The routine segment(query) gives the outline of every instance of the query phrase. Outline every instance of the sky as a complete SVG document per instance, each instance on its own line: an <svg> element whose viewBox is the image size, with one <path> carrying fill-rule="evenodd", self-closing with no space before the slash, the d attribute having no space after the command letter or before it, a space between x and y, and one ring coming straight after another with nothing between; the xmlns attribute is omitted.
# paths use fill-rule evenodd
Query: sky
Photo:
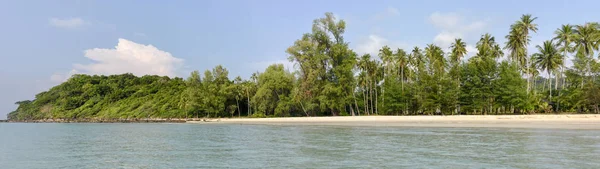
<svg viewBox="0 0 600 169"><path fill-rule="evenodd" d="M475 53L474 45L482 34L491 33L500 44L504 44L509 25L513 23L523 14L531 14L537 17L538 31L532 35L530 52L534 52L534 46L552 38L553 32L563 24L579 24L598 21L600 1L588 0L567 0L527 1L519 0L483 1L461 0L448 1L443 0L399 1L372 0L368 1L340 0L321 1L317 0L288 1L272 0L211 0L191 1L131 0L62 0L58 1L36 0L21 0L17 1L0 1L0 119L6 119L6 114L16 109L15 101L34 99L35 95L63 82L73 74L120 74L130 72L138 76L149 74L184 77L194 70L204 71L220 64L228 69L231 77L240 76L247 79L252 72L263 71L269 64L282 63L289 69L294 69L293 63L288 62L285 50L304 34L310 32L313 20L324 16L324 12L330 12L347 23L344 38L357 54L374 53L384 45L409 50L416 46L422 47L433 42L447 50L454 38L461 38L467 42L469 55Z"/></svg>

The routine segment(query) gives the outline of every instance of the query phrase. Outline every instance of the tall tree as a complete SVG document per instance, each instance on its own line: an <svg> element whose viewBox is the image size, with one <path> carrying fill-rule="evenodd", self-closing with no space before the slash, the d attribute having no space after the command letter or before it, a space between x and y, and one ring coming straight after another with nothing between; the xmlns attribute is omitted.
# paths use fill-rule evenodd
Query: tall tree
<svg viewBox="0 0 600 169"><path fill-rule="evenodd" d="M552 38L558 42L556 43L560 45L559 51L563 52L562 56L566 58L568 54L568 53L573 52L574 48L572 45L576 37L574 31L573 26L572 26L568 24L567 25L563 25L554 32L555 36L556 37ZM559 82L558 80L564 73L564 65L565 64L561 65L560 64L561 70L560 76L556 76L556 84L560 83ZM565 83L563 79L562 87L560 88L564 88ZM558 85L555 86L558 87ZM567 78L562 78L565 79Z"/></svg>
<svg viewBox="0 0 600 169"><path fill-rule="evenodd" d="M598 49L600 44L598 42L600 39L600 33L598 29L599 24L594 22L592 23L587 23L583 25L577 25L574 31L575 35L575 39L574 43L575 45L575 49L578 55L583 56L582 60L585 64L586 70L586 75L589 75L591 72L591 67L593 59L594 51ZM581 85L583 88L583 80Z"/></svg>
<svg viewBox="0 0 600 169"><path fill-rule="evenodd" d="M551 82L552 72L555 72L563 63L563 57L560 53L558 49L558 45L554 43L552 42L554 41L545 41L542 46L538 45L536 47L538 51L538 53L533 54L535 61L534 61L538 68L539 68L546 71L548 75L549 90L549 94L548 98L551 99L552 97L552 87Z"/></svg>
<svg viewBox="0 0 600 169"><path fill-rule="evenodd" d="M452 64L452 68L451 69L450 74L453 75L457 85L458 90L460 93L460 72L459 70L462 59L467 53L466 44L462 39L459 38L454 40L450 47L451 52L450 56L450 60ZM456 113L460 113L460 105L457 105Z"/></svg>
<svg viewBox="0 0 600 169"><path fill-rule="evenodd" d="M393 51L387 46L383 46L379 51L378 57L379 56L382 62L382 64L383 72L382 70L383 82L384 83L381 87L381 91L382 95L385 95L385 84L387 79L386 78L386 73L390 74L389 73L391 69L389 68L393 68L393 56L394 58ZM385 104L385 97L383 97L382 100L382 106L386 105Z"/></svg>
<svg viewBox="0 0 600 169"><path fill-rule="evenodd" d="M529 14L525 14L521 16L520 20L516 21L510 28L510 33L506 36L507 40L505 49L510 50L509 57L510 59L517 62L521 65L523 72L527 73L529 62L527 51L527 47L529 43L530 39L530 31L535 33L538 29L536 24L534 22L537 18ZM530 82L528 79L528 91L530 88Z"/></svg>

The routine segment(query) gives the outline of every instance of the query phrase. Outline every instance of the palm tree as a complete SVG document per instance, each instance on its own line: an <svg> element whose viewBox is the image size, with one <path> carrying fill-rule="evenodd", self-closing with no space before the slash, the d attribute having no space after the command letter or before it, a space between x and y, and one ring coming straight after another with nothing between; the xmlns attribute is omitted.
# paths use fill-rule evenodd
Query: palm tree
<svg viewBox="0 0 600 169"><path fill-rule="evenodd" d="M563 63L563 57L560 53L558 49L558 45L553 43L553 41L549 40L551 41L544 41L543 46L537 45L536 47L538 51L538 53L533 54L533 56L535 60L535 65L539 68L546 71L548 73L549 93L549 99L553 98L552 97L552 87L550 81L552 75L551 72L553 72L559 68Z"/></svg>
<svg viewBox="0 0 600 169"><path fill-rule="evenodd" d="M537 24L533 23L537 18L538 17L534 17L530 14L526 14L522 15L519 21L519 25L524 29L522 30L526 38L529 34L529 31L537 32L538 28L537 29Z"/></svg>
<svg viewBox="0 0 600 169"><path fill-rule="evenodd" d="M459 39L455 39L453 43L452 43L450 47L451 49L451 61L455 63L458 63L466 54L467 53L466 44L462 39L458 38Z"/></svg>
<svg viewBox="0 0 600 169"><path fill-rule="evenodd" d="M556 35L553 39L553 40L557 40L557 44L560 44L561 46L559 50L563 53L563 57L567 57L567 53L569 52L573 52L574 48L571 45L575 39L575 34L572 26L568 24L566 25L562 25L560 29L559 27L554 33ZM560 65L561 69L560 77L564 72L564 65ZM563 80L567 78L563 78L562 88L564 88L565 81ZM556 76L556 84L559 84L558 83L558 77L560 76ZM556 87L559 85L556 85L554 90L558 90L557 89Z"/></svg>
<svg viewBox="0 0 600 169"><path fill-rule="evenodd" d="M600 34L598 28L598 23L587 23L583 25L577 25L574 31L575 35L574 37L575 49L578 53L588 58L586 60L593 58L594 50L598 50L598 45L599 45L598 41L600 40ZM591 70L589 61L587 61L586 66L586 71L588 74ZM582 81L582 87L583 85L583 79Z"/></svg>
<svg viewBox="0 0 600 169"><path fill-rule="evenodd" d="M423 97L420 93L421 90L419 86L418 88L418 83L421 79L421 73L425 73L425 62L423 52L420 48L415 46L411 52L409 63L413 66L411 66L413 70L411 71L415 73L413 76L413 84L417 85L415 93L416 93L415 99L417 100L421 99ZM418 107L414 112L420 112L422 108ZM418 102L413 102L418 104Z"/></svg>
<svg viewBox="0 0 600 169"><path fill-rule="evenodd" d="M495 41L495 37L488 33L482 35L479 41L477 42L476 47L478 50L477 56L488 57L494 58L495 59L503 55L502 49L500 47Z"/></svg>
<svg viewBox="0 0 600 169"><path fill-rule="evenodd" d="M462 59L467 53L466 44L462 39L458 38L459 39L455 39L450 48L451 48L451 61L453 64L453 69L458 69L458 67ZM459 90L457 91L460 91L460 76L458 72L456 75L457 86ZM460 112L460 104L457 104L456 110L456 113Z"/></svg>
<svg viewBox="0 0 600 169"><path fill-rule="evenodd" d="M429 61L429 68L435 77L436 75L439 80L443 79L444 75L444 71L446 67L446 61L444 57L444 53L442 49L440 47L433 44L428 44L426 48L425 49L425 55ZM438 104L436 108L436 113L440 113L441 111L441 105ZM442 86L438 83L438 95L440 95L442 90Z"/></svg>
<svg viewBox="0 0 600 169"><path fill-rule="evenodd" d="M405 78L404 71L408 63L408 59L405 51L399 48L398 48L395 54L395 58L397 66L400 68L400 73L401 85L402 93L404 90L404 80Z"/></svg>
<svg viewBox="0 0 600 169"><path fill-rule="evenodd" d="M529 31L536 32L538 31L537 24L533 23L537 18L532 16L531 14L524 14L518 21L511 26L509 35L505 36L507 40L505 48L510 51L509 58L515 62L519 63L523 71L528 70L526 65L529 65L529 61L527 58L527 47L530 40ZM530 81L528 78L528 87L528 91L530 88ZM530 73L529 71L525 73Z"/></svg>
<svg viewBox="0 0 600 169"><path fill-rule="evenodd" d="M411 63L413 66L416 72L421 71L419 70L423 68L423 52L420 48L416 47L414 47L411 53Z"/></svg>
<svg viewBox="0 0 600 169"><path fill-rule="evenodd" d="M364 93L364 102L365 112L368 115L372 114L369 108L370 103L367 101L371 99L366 97L369 95L369 97L371 92L370 87L370 79L369 75L370 67L371 56L368 54L366 54L362 56L358 62L358 64L361 70L361 72L358 79L362 79L361 83L363 87Z"/></svg>
<svg viewBox="0 0 600 169"><path fill-rule="evenodd" d="M504 37L508 40L505 43L505 47L503 48L509 51L508 58L509 59L521 66L522 70L524 70L526 63L526 56L527 58L526 50L526 46L529 42L527 38L524 38L523 30L522 32L517 24L512 24L514 25L511 25L510 33Z"/></svg>
<svg viewBox="0 0 600 169"><path fill-rule="evenodd" d="M379 50L379 56L383 63L382 62L383 72L383 83L385 84L386 82L386 72L389 72L390 67L392 67L391 63L393 63L393 53L391 49L387 46L383 46L382 49ZM384 96L385 96L385 85L383 85L381 86L382 94ZM382 100L382 105L384 106L385 104L385 100L383 96Z"/></svg>
<svg viewBox="0 0 600 169"><path fill-rule="evenodd" d="M425 54L431 64L428 65L433 66L429 68L435 71L433 72L441 76L444 72L444 69L446 65L446 60L445 60L443 51L440 47L433 44L428 44L426 48L425 49Z"/></svg>

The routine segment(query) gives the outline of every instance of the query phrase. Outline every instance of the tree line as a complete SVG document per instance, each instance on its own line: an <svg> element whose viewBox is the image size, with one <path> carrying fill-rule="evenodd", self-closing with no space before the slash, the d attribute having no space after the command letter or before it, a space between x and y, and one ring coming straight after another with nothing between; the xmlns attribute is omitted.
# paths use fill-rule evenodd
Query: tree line
<svg viewBox="0 0 600 169"><path fill-rule="evenodd" d="M44 92L37 94L34 100L18 101L18 109L8 115L11 120L105 118L163 118L226 117L242 116L259 117L365 115L397 115L514 114L549 113L599 113L600 97L600 83L596 76L600 73L600 64L595 55L600 45L600 24L592 22L575 25L563 25L554 32L555 37L535 46L535 53L528 53L530 38L538 32L537 17L526 14L509 26L505 44L498 43L493 35L484 33L475 45L478 51L467 51L467 44L461 39L455 39L450 48L444 49L434 44L408 49L393 49L387 46L381 47L377 56L358 54L348 47L343 35L346 29L345 20L339 20L331 13L326 13L325 17L314 20L311 32L304 34L286 50L290 61L296 65L293 72L278 64L271 65L262 72L253 73L249 79L235 78L231 81L227 69L219 65L203 73L194 70L187 79L148 75L140 77L129 74L104 76L100 75L74 75L67 81ZM564 62L571 55L574 66L567 67ZM469 52L476 53L468 57Z"/></svg>

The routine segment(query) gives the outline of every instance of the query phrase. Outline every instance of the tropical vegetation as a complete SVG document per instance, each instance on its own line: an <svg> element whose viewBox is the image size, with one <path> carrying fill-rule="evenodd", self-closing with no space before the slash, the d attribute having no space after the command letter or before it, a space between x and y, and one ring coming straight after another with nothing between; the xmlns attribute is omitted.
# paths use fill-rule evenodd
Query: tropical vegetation
<svg viewBox="0 0 600 169"><path fill-rule="evenodd" d="M456 39L448 49L432 44L406 49L394 49L383 45L376 56L353 51L343 36L346 30L346 23L334 17L333 13L326 13L325 17L314 20L311 31L303 35L286 50L290 61L295 64L294 69L287 69L281 64L270 65L264 72L253 73L249 79L235 78L230 80L227 68L219 66L202 74L198 71L193 71L187 79L152 75L137 77L131 74L113 75L74 75L67 81L35 96L34 100L19 101L17 109L8 115L9 120L117 118L137 119L144 118L180 118L313 116L418 115L449 115L464 114L475 115L553 113L599 113L600 97L600 65L597 54L600 44L600 24L593 22L576 25L564 25L554 31L555 37L535 46L536 51L529 53L530 39L538 32L537 17L528 14L524 15L508 28L505 44L498 43L496 37L485 33L475 45L476 50L469 52L465 40ZM566 67L567 58L572 58L573 66Z"/></svg>

